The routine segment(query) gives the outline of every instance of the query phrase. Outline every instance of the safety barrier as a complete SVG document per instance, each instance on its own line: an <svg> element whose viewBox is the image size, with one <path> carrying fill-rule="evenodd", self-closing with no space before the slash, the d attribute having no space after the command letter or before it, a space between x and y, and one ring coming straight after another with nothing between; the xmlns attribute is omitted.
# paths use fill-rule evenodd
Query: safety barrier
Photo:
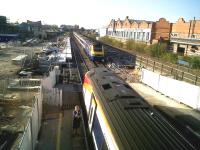
<svg viewBox="0 0 200 150"><path fill-rule="evenodd" d="M159 62L158 60L154 60L148 57L145 57L137 55L136 59L136 63L139 67L140 66L147 68L148 70L152 70L153 72L157 72L163 75L168 76L170 75L173 78L177 80L183 81L196 85L200 85L200 79L199 72L197 70L193 70L187 67L182 66L178 65L170 64L163 62Z"/></svg>
<svg viewBox="0 0 200 150"><path fill-rule="evenodd" d="M171 98L177 101L185 104L195 109L200 110L200 87L195 85L190 84L186 82L173 79L172 78L163 76L154 72L150 71L146 69L142 69L142 74L141 79L142 83L146 84L154 89Z"/></svg>
<svg viewBox="0 0 200 150"><path fill-rule="evenodd" d="M41 80L41 88L42 94L41 92L42 98L44 103L51 105L58 106L62 106L62 90L60 90L56 88L53 87L55 86L58 79L57 78L60 73L60 72L58 67L54 67L52 71L50 71L49 76L46 77Z"/></svg>

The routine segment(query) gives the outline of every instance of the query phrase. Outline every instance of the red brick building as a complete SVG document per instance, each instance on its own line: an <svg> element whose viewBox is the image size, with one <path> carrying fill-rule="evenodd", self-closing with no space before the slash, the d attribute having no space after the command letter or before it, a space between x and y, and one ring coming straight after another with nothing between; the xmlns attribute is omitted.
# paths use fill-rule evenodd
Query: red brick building
<svg viewBox="0 0 200 150"><path fill-rule="evenodd" d="M113 18L108 26L108 28L107 35L114 38L124 41L125 40L132 39L139 42L144 42L148 44L155 43L153 42L157 42L161 39L163 41L169 41L170 34L171 30L171 23L170 23L163 18L159 19L159 21L155 22L143 20L139 20L129 19L128 15L125 19L126 20L121 20L119 19L115 21Z"/></svg>
<svg viewBox="0 0 200 150"><path fill-rule="evenodd" d="M186 55L200 55L200 20L196 20L194 17L194 20L189 20L191 21L187 22L182 18L179 18L177 22L172 24L171 38L170 41L172 43L174 52L178 52L183 54Z"/></svg>

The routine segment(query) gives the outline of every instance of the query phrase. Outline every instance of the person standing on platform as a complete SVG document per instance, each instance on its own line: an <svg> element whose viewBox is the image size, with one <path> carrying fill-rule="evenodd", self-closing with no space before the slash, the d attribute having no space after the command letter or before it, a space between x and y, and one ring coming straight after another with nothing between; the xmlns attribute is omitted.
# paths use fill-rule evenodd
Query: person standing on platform
<svg viewBox="0 0 200 150"><path fill-rule="evenodd" d="M73 133L74 135L78 135L78 129L80 128L81 116L81 111L79 106L77 105L76 105L74 110L73 113Z"/></svg>

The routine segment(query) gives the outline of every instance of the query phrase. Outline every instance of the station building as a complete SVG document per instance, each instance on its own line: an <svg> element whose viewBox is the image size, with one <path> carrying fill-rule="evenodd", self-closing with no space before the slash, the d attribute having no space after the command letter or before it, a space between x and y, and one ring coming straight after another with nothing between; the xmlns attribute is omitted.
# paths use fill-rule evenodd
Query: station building
<svg viewBox="0 0 200 150"><path fill-rule="evenodd" d="M109 36L122 41L125 41L129 39L132 39L139 42L143 42L147 44L155 43L161 41L159 40L165 41L169 41L170 34L171 30L171 23L170 23L165 19L164 18L158 19L160 20L156 22L143 20L139 20L129 19L128 15L125 19L126 20L122 20L118 19L116 22L113 18L111 21L109 25L108 24L107 35Z"/></svg>
<svg viewBox="0 0 200 150"><path fill-rule="evenodd" d="M195 20L195 17L194 19L187 22L182 18L179 18L177 22L172 24L172 29L170 41L172 43L173 49L175 53L181 53L184 55L200 55L200 20Z"/></svg>

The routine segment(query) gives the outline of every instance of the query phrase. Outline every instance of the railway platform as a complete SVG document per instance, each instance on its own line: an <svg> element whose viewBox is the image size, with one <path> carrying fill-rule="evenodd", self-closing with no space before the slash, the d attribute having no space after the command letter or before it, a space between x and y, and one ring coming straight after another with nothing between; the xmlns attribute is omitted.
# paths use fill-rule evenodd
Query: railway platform
<svg viewBox="0 0 200 150"><path fill-rule="evenodd" d="M172 99L161 94L162 93L157 92L150 87L141 83L130 83L131 87L135 90L151 105L163 115L166 119L172 123L172 125L176 127L187 139L193 143L196 148L196 149L200 149L200 142L199 144L200 136L200 112L189 107L181 103L179 103Z"/></svg>
<svg viewBox="0 0 200 150"><path fill-rule="evenodd" d="M75 104L76 105L80 105L80 89L79 85L73 84L60 84L55 86L58 87L56 88L62 89L63 93L63 107L54 106L45 104L43 107L43 119L42 126L37 145L36 150L84 150L88 148L86 148L85 139L86 137L84 133L84 123L82 119L81 124L81 125L78 131L79 135L73 135L72 128L72 116Z"/></svg>

